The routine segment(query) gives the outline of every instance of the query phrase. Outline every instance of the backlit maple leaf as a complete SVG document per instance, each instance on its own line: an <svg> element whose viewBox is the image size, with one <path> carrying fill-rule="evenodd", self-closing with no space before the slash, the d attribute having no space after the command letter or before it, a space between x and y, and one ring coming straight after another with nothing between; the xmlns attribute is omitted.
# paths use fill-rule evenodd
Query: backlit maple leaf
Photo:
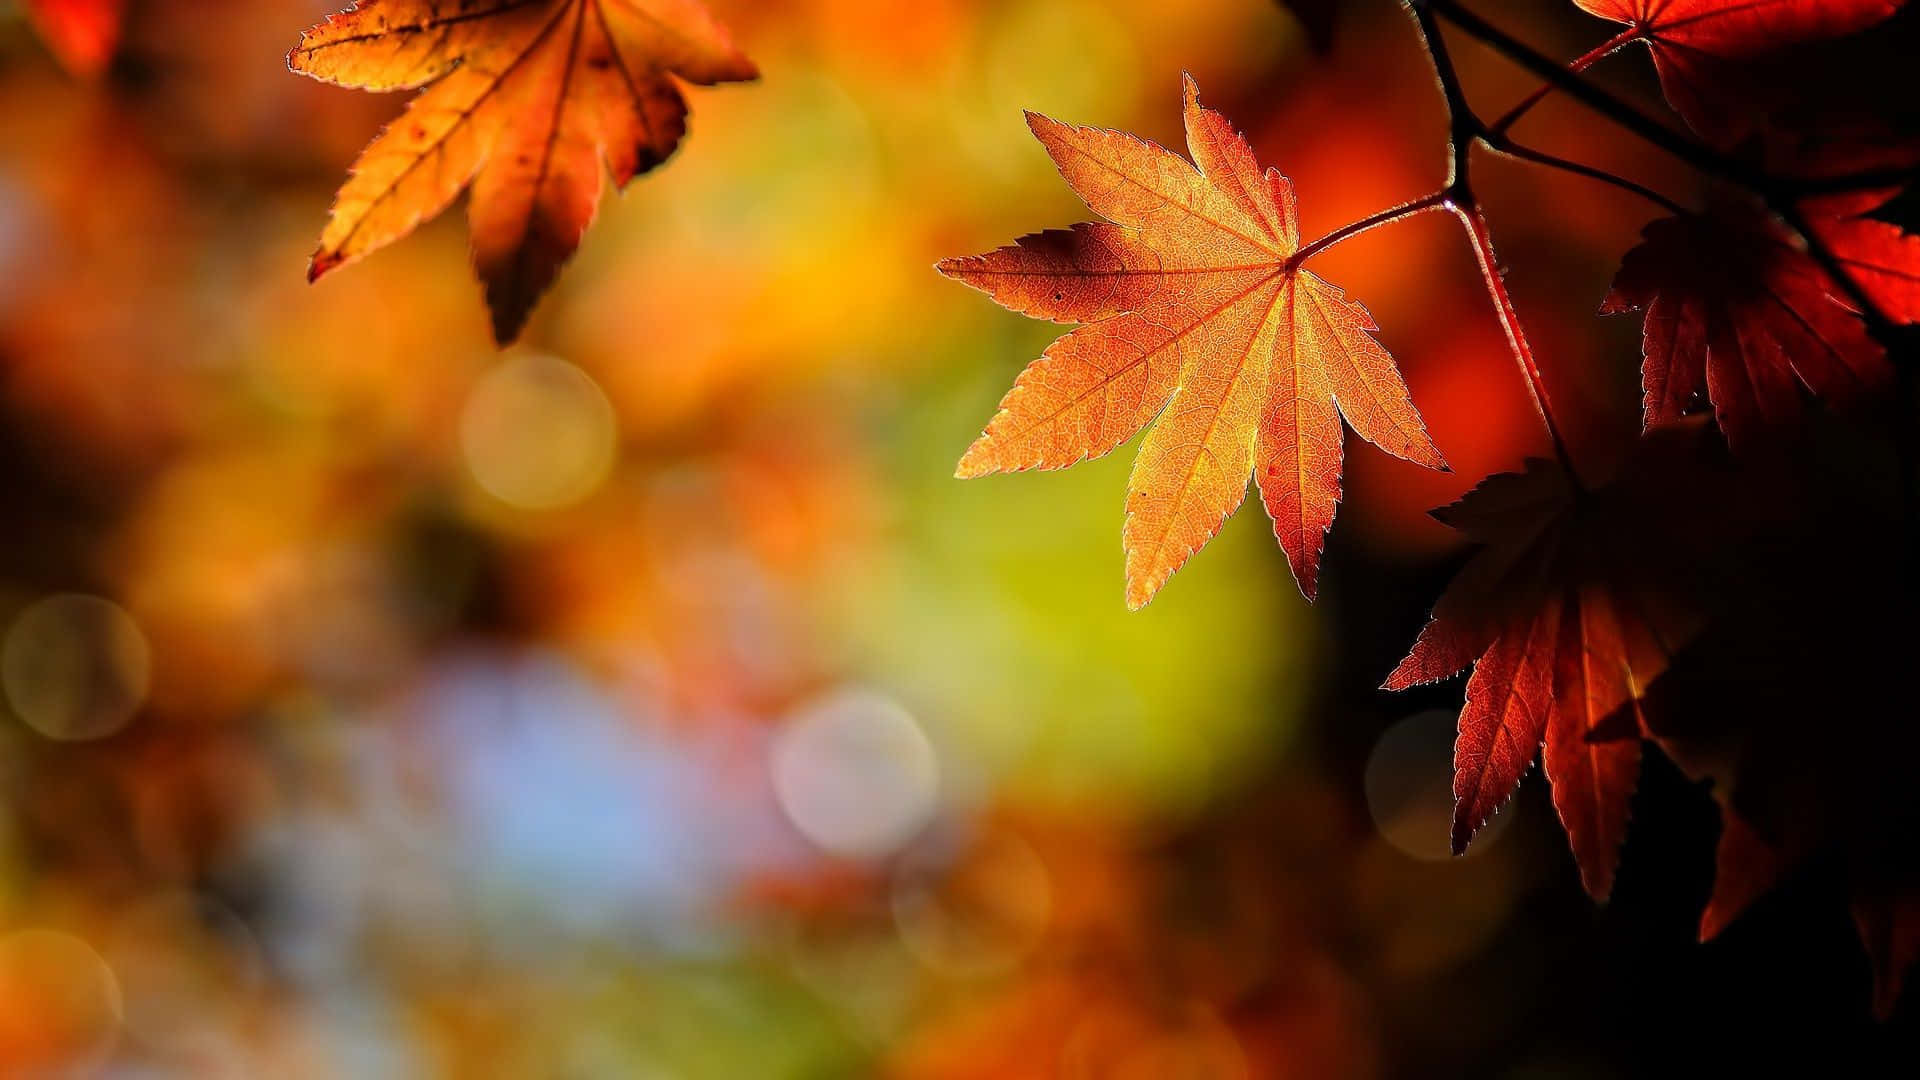
<svg viewBox="0 0 1920 1080"><path fill-rule="evenodd" d="M1667 670L1672 654L1698 630L1701 599L1688 577L1708 544L1684 503L1697 500L1700 426L1693 424L1658 430L1645 440L1619 482L1595 493L1577 491L1560 465L1535 458L1522 473L1494 475L1435 516L1483 546L1444 592L1413 648L1383 684L1390 691L1447 678L1472 665L1455 748L1452 846L1457 854L1511 794L1539 754L1588 892L1603 899L1611 888L1639 766L1639 733L1603 738L1602 722L1636 706L1650 684Z"/></svg>
<svg viewBox="0 0 1920 1080"><path fill-rule="evenodd" d="M389 244L442 210L471 185L469 213L474 263L485 287L496 339L504 344L516 337L537 297L551 284L597 210L605 173L619 186L667 159L685 133L687 108L673 77L701 85L753 79L757 71L697 0L365 0L308 30L287 60L293 70L333 84L382 91L427 88L359 157L338 196L310 268L310 279Z"/></svg>
<svg viewBox="0 0 1920 1080"><path fill-rule="evenodd" d="M1892 382L1892 368L1855 311L1836 294L1837 285L1775 225L1755 212L1723 208L1712 214L1664 218L1647 226L1642 243L1627 254L1601 310L1609 314L1644 309L1643 372L1645 420L1650 424L1680 417L1697 394L1707 393L1730 443L1738 450L1763 442L1768 433L1798 427L1804 411L1802 385L1837 406L1855 406L1882 395ZM1859 223L1895 234L1893 226L1867 221L1833 226L1856 231Z"/></svg>
<svg viewBox="0 0 1920 1080"><path fill-rule="evenodd" d="M1874 216L1896 192L1884 189L1818 196L1804 200L1801 206L1813 235L1829 249L1871 301L1893 322L1908 324L1920 322L1920 236Z"/></svg>
<svg viewBox="0 0 1920 1080"><path fill-rule="evenodd" d="M1275 170L1261 171L1248 144L1218 112L1201 107L1191 78L1185 81L1185 123L1192 163L1165 148L1116 131L1070 126L1030 112L1029 125L1073 190L1109 221L1036 234L987 255L943 261L939 270L1032 317L1086 323L1062 338L1026 369L958 468L961 477L1034 468L1061 468L1108 452L1158 417L1141 446L1130 476L1124 539L1128 606L1143 606L1241 503L1253 476L1300 587L1310 599L1315 593L1322 549L1340 494L1343 416L1359 435L1392 454L1434 468L1446 467L1364 308L1290 259L1300 247L1292 185Z"/></svg>
<svg viewBox="0 0 1920 1080"><path fill-rule="evenodd" d="M1581 9L1602 18L1629 25L1650 51L1668 101L1696 131L1718 140L1739 136L1752 118L1765 113L1775 88L1746 69L1753 61L1794 45L1852 34L1891 17L1907 0L1574 0Z"/></svg>

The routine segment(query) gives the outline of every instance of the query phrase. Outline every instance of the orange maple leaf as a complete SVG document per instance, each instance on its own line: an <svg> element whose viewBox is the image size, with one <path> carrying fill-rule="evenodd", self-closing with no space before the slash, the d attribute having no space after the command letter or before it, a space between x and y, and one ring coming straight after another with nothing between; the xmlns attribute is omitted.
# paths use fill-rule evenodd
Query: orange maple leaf
<svg viewBox="0 0 1920 1080"><path fill-rule="evenodd" d="M1142 607L1243 501L1250 476L1254 477L1301 590L1313 598L1324 539L1340 495L1343 416L1359 435L1392 454L1434 468L1445 469L1391 357L1370 334L1377 328L1364 308L1293 260L1300 246L1292 185L1275 170L1261 171L1248 144L1218 112L1200 106L1194 82L1185 80L1185 124L1192 163L1169 150L1121 132L1072 126L1029 112L1029 125L1071 187L1106 221L1032 235L990 254L940 262L940 271L986 292L1007 308L1041 318L1082 323L1027 368L957 469L961 477L1034 468L1060 468L1107 453L1154 420L1131 471L1124 535L1127 604Z"/></svg>
<svg viewBox="0 0 1920 1080"><path fill-rule="evenodd" d="M697 0L365 0L309 29L287 58L291 69L328 83L377 91L427 88L355 161L311 262L310 279L389 244L444 209L470 184L469 216L474 264L485 286L496 341L516 338L537 298L552 282L596 213L606 172L618 187L667 159L685 134L687 106L672 76L701 85L753 79L758 72Z"/></svg>
<svg viewBox="0 0 1920 1080"><path fill-rule="evenodd" d="M1603 900L1611 890L1640 761L1638 706L1650 684L1667 670L1673 654L1698 632L1704 603L1693 579L1725 516L1697 506L1703 477L1702 424L1692 423L1657 429L1642 441L1618 481L1596 492L1580 492L1557 463L1532 459L1523 473L1496 474L1434 516L1484 546L1449 585L1409 654L1382 686L1393 691L1446 678L1472 665L1455 748L1452 847L1457 854L1513 792L1538 755L1588 892ZM1608 730L1623 713L1632 722L1624 735Z"/></svg>

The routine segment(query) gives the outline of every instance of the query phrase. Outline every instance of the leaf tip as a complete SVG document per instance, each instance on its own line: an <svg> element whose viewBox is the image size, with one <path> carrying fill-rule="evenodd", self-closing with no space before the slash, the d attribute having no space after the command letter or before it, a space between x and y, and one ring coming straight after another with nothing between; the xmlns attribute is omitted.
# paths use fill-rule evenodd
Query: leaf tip
<svg viewBox="0 0 1920 1080"><path fill-rule="evenodd" d="M1457 857L1464 856L1472 835L1471 830L1467 829L1457 816L1451 832L1449 847L1451 855Z"/></svg>
<svg viewBox="0 0 1920 1080"><path fill-rule="evenodd" d="M346 261L344 257L337 252L323 249L317 251L311 256L307 273L307 281L311 284Z"/></svg>
<svg viewBox="0 0 1920 1080"><path fill-rule="evenodd" d="M495 311L491 322L492 334L496 347L503 349L515 343L527 321L528 313L524 311Z"/></svg>
<svg viewBox="0 0 1920 1080"><path fill-rule="evenodd" d="M1138 611L1149 603L1157 594L1165 578L1156 581L1133 567L1129 567L1126 574L1126 584L1125 601L1129 611Z"/></svg>
<svg viewBox="0 0 1920 1080"><path fill-rule="evenodd" d="M1478 820L1474 819L1473 811L1464 796L1456 799L1449 840L1450 853L1456 857L1465 855L1472 839L1492 816L1493 810L1483 811Z"/></svg>
<svg viewBox="0 0 1920 1080"><path fill-rule="evenodd" d="M1702 913L1698 928L1698 941L1702 944L1708 943L1719 936L1724 931L1731 920L1711 902Z"/></svg>
<svg viewBox="0 0 1920 1080"><path fill-rule="evenodd" d="M992 447L988 445L989 436L983 433L965 451L956 466L954 476L959 479L974 479L1002 471L1000 463L996 460Z"/></svg>
<svg viewBox="0 0 1920 1080"><path fill-rule="evenodd" d="M1062 122L1031 109L1023 110L1024 118L1029 129L1036 137L1046 143L1049 133L1065 126Z"/></svg>

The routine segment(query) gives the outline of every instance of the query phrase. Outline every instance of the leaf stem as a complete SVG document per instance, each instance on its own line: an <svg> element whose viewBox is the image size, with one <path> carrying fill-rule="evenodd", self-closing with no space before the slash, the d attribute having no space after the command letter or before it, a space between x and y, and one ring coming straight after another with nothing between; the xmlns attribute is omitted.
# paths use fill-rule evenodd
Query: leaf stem
<svg viewBox="0 0 1920 1080"><path fill-rule="evenodd" d="M1849 192L1899 185L1913 180L1913 167L1882 168L1826 177L1776 176L1738 157L1719 150L1657 121L1619 97L1583 78L1581 66L1564 66L1503 31L1454 0L1406 0L1415 9L1430 9L1513 63L1540 75L1552 89L1563 92L1639 137L1702 172L1730 182L1763 197ZM1631 29L1595 49L1603 55L1640 36ZM1506 130L1498 121L1486 130L1497 137Z"/></svg>
<svg viewBox="0 0 1920 1080"><path fill-rule="evenodd" d="M1409 0L1446 93L1452 122L1456 171L1464 177L1464 155L1457 146L1463 132L1493 149L1536 161L1545 156L1507 142L1504 133L1481 124L1467 107L1437 29L1436 14L1511 61L1540 75L1550 86L1569 95L1631 133L1703 173L1743 189L1759 199L1797 236L1809 255L1860 314L1870 334L1893 358L1899 383L1895 437L1897 441L1910 537L1920 548L1920 436L1914 431L1914 388L1920 375L1896 324L1825 241L1811 227L1799 200L1811 195L1866 190L1912 181L1913 169L1879 169L1825 178L1779 177L1670 128L1490 24L1454 0ZM1632 183L1568 161L1552 164L1624 187ZM1480 253L1491 290L1497 281L1490 244ZM1516 355L1522 352L1525 340L1516 338ZM1548 417L1535 381L1536 399ZM1642 189L1639 193L1653 198L1658 194ZM1475 223L1463 217L1471 233Z"/></svg>
<svg viewBox="0 0 1920 1080"><path fill-rule="evenodd" d="M1552 86L1653 145L1702 171L1756 192L1770 191L1779 186L1779 182L1743 161L1697 141L1657 121L1620 98L1594 84L1461 6L1456 0L1408 0L1413 8L1429 20L1436 13L1507 59L1541 76Z"/></svg>
<svg viewBox="0 0 1920 1080"><path fill-rule="evenodd" d="M1495 136L1503 135L1537 104L1551 94L1558 87L1554 81L1546 81L1488 126L1488 134ZM1575 73L1583 72L1594 64L1640 38L1639 30L1630 27L1567 64L1565 69Z"/></svg>
<svg viewBox="0 0 1920 1080"><path fill-rule="evenodd" d="M1498 259L1484 213L1476 203L1462 204L1455 203L1451 208L1465 230L1480 266L1481 273L1514 357L1525 375L1530 398L1550 438L1556 457L1577 491L1582 485L1566 442L1554 418L1543 378L1498 264Z"/></svg>
<svg viewBox="0 0 1920 1080"><path fill-rule="evenodd" d="M1448 193L1443 190L1381 211L1333 231L1299 248L1285 263L1286 271L1291 272L1309 259L1330 247L1359 234L1430 210L1443 208L1449 201Z"/></svg>

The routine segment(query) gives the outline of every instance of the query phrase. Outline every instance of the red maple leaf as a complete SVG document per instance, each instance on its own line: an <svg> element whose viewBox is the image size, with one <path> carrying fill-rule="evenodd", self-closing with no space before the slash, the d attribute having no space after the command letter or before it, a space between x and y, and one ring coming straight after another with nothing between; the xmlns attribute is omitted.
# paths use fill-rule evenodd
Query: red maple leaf
<svg viewBox="0 0 1920 1080"><path fill-rule="evenodd" d="M1710 455L1702 452L1701 424L1659 428L1645 440L1617 483L1596 492L1580 491L1558 464L1536 459L1520 474L1497 474L1434 516L1483 545L1442 595L1414 647L1383 684L1390 691L1450 677L1472 664L1455 750L1452 846L1457 854L1511 794L1538 754L1588 892L1600 899L1610 893L1639 763L1639 739L1606 737L1601 722L1631 709L1700 625L1701 598L1689 580L1711 544L1708 518L1690 509Z"/></svg>
<svg viewBox="0 0 1920 1080"><path fill-rule="evenodd" d="M1645 228L1643 242L1626 255L1601 312L1611 314L1644 309L1643 356L1644 416L1649 425L1685 415L1699 394L1707 394L1731 445L1742 450L1767 440L1768 434L1798 427L1804 412L1802 386L1837 406L1857 406L1882 395L1893 379L1885 354L1827 275L1775 223L1744 207L1719 207L1713 213L1663 218ZM1835 222L1831 227L1857 231L1859 224L1893 232L1893 227L1877 222Z"/></svg>
<svg viewBox="0 0 1920 1080"><path fill-rule="evenodd" d="M1605 19L1627 24L1649 48L1667 99L1695 131L1721 142L1741 135L1779 99L1790 94L1763 75L1771 69L1758 61L1800 44L1839 37L1861 31L1896 14L1906 0L1574 0L1583 10Z"/></svg>
<svg viewBox="0 0 1920 1080"><path fill-rule="evenodd" d="M1920 322L1920 238L1893 224L1872 216L1898 194L1897 189L1878 189L1814 197L1803 201L1801 208L1815 237L1831 251L1839 263L1887 318L1902 324Z"/></svg>

